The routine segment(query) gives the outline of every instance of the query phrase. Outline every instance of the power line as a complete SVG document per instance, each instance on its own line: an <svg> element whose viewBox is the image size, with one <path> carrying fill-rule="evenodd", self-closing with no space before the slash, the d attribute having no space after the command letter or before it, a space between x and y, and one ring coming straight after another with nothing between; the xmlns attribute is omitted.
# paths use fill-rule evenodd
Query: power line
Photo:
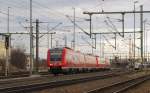
<svg viewBox="0 0 150 93"><path fill-rule="evenodd" d="M3 5L11 6L12 7L19 8L19 9L23 7L19 6L20 5L22 4L16 4L16 1L15 3L7 0L4 1L0 3L3 3Z"/></svg>
<svg viewBox="0 0 150 93"><path fill-rule="evenodd" d="M55 10L55 11L52 9L46 6L45 6L38 2L34 1L33 2L33 3L39 5L39 6L48 10L53 10L53 12L51 11L47 11L50 13L54 15L61 16L65 17L67 15L63 13ZM81 17L77 17L77 16L74 18L85 20L85 18ZM68 16L73 18L73 16L68 15ZM55 13L54 14L54 12L55 12Z"/></svg>

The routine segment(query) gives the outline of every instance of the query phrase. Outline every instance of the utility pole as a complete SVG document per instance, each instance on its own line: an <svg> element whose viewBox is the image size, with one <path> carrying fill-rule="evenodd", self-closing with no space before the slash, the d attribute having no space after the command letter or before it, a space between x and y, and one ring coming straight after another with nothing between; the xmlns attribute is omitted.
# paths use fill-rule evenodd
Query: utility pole
<svg viewBox="0 0 150 93"><path fill-rule="evenodd" d="M33 32L32 19L32 0L30 0L30 75L32 75L33 67L33 62L34 58L33 53Z"/></svg>
<svg viewBox="0 0 150 93"><path fill-rule="evenodd" d="M102 48L101 43L102 45L101 40L102 42L101 38L102 40L101 35L100 33L100 58L102 55Z"/></svg>
<svg viewBox="0 0 150 93"><path fill-rule="evenodd" d="M96 50L96 42L97 38L96 40L96 34L94 34L95 36L94 40L95 42L95 47L94 47Z"/></svg>
<svg viewBox="0 0 150 93"><path fill-rule="evenodd" d="M49 38L50 38L48 33L47 36L47 47L49 50Z"/></svg>
<svg viewBox="0 0 150 93"><path fill-rule="evenodd" d="M10 44L9 46L10 38L10 36L8 35L9 36L5 36L5 41L6 53L6 62L5 66L6 64L5 69L5 76L7 77L8 76L9 66L9 48Z"/></svg>
<svg viewBox="0 0 150 93"><path fill-rule="evenodd" d="M102 45L103 43L102 50L103 50L102 53L102 58L104 58L105 54L105 43L103 41Z"/></svg>
<svg viewBox="0 0 150 93"><path fill-rule="evenodd" d="M52 49L52 41L53 37L52 36L54 34L51 34L51 47Z"/></svg>
<svg viewBox="0 0 150 93"><path fill-rule="evenodd" d="M38 72L39 68L39 20L37 18L36 23L36 72Z"/></svg>
<svg viewBox="0 0 150 93"><path fill-rule="evenodd" d="M130 34L129 41L129 58L131 61L131 56L132 52L131 54L132 47L131 40L131 36Z"/></svg>
<svg viewBox="0 0 150 93"><path fill-rule="evenodd" d="M92 51L92 55L94 53L93 48L93 39L95 38L91 37L92 43L92 47L91 45Z"/></svg>
<svg viewBox="0 0 150 93"><path fill-rule="evenodd" d="M75 32L75 23L76 25L75 20L76 22L75 17L75 8L73 8L74 10L74 34L73 38L74 36L73 43L73 47L75 51L75 47L76 43L74 42L76 42L75 38L76 40L75 35L76 37Z"/></svg>
<svg viewBox="0 0 150 93"><path fill-rule="evenodd" d="M92 14L89 14L90 20L89 18L90 24L90 39L92 36Z"/></svg>
<svg viewBox="0 0 150 93"><path fill-rule="evenodd" d="M148 33L145 27L145 34L146 42L145 40L146 46L146 52L147 62L148 60L148 50L147 52L148 48L148 41L147 43L148 39ZM145 22L145 24L146 24L146 23Z"/></svg>
<svg viewBox="0 0 150 93"><path fill-rule="evenodd" d="M8 22L7 27L7 31L9 34L9 11L10 7L8 7L8 15L7 24Z"/></svg>
<svg viewBox="0 0 150 93"><path fill-rule="evenodd" d="M91 39L92 39L92 54L94 54L94 49L96 49L96 34L94 34ZM93 46L94 43L94 46ZM95 40L93 41L93 40ZM95 42L94 42L95 41Z"/></svg>
<svg viewBox="0 0 150 93"><path fill-rule="evenodd" d="M53 34L57 34L55 33L50 33L51 37L51 49L52 47L53 41L52 43L53 39Z"/></svg>
<svg viewBox="0 0 150 93"><path fill-rule="evenodd" d="M56 32L52 33L49 32L53 30L54 30L63 23L58 23L58 24L50 29L49 28L47 25L47 32L48 30L47 35L48 33L47 40L48 43L47 47L49 50L49 34L51 34L51 49L52 47L52 34L56 34ZM40 38L44 36L43 34L41 37L40 35Z"/></svg>
<svg viewBox="0 0 150 93"><path fill-rule="evenodd" d="M67 36L65 34L64 38L65 42L65 47L67 47Z"/></svg>
<svg viewBox="0 0 150 93"><path fill-rule="evenodd" d="M144 35L144 60L146 57L146 62L147 60L147 37L146 24L147 19L146 18L143 22L143 27L144 25L143 29L144 33L143 31Z"/></svg>
<svg viewBox="0 0 150 93"><path fill-rule="evenodd" d="M49 34L50 34L51 38L51 47L52 49L52 45L53 41L52 43L53 39L53 34L57 34L55 32L54 33L49 33L48 35L48 39L47 37L48 43L48 49L49 47Z"/></svg>
<svg viewBox="0 0 150 93"><path fill-rule="evenodd" d="M6 43L9 43L8 46L8 48L6 48L6 59L5 72L5 76L8 76L9 70L9 66L10 58L10 36L9 36L6 38L7 40L5 41L9 41ZM7 18L8 16L7 21L7 34L9 35L10 32L9 31L9 11L10 7L8 7L8 11Z"/></svg>
<svg viewBox="0 0 150 93"><path fill-rule="evenodd" d="M115 41L115 49L116 51L117 43L117 35L115 33L115 39L114 37Z"/></svg>
<svg viewBox="0 0 150 93"><path fill-rule="evenodd" d="M134 1L134 44L132 45L134 45L133 49L134 53L133 51L134 55L134 62L135 60L135 44L136 46L135 38L136 40L135 33L135 4L139 2L138 1Z"/></svg>
<svg viewBox="0 0 150 93"><path fill-rule="evenodd" d="M124 19L125 13L122 13L122 30L123 34L122 37L124 37Z"/></svg>
<svg viewBox="0 0 150 93"><path fill-rule="evenodd" d="M141 52L142 64L144 60L143 59L143 5L141 5L140 8L141 11L140 16L140 20L141 32Z"/></svg>
<svg viewBox="0 0 150 93"><path fill-rule="evenodd" d="M135 12L134 14L134 42L133 46L134 44L133 49L134 60L135 62ZM135 11L135 1L134 3L134 13Z"/></svg>

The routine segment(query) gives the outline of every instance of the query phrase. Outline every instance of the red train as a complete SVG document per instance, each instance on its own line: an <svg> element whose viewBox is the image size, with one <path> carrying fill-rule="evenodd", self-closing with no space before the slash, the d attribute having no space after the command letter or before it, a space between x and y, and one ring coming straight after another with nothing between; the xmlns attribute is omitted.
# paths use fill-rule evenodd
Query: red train
<svg viewBox="0 0 150 93"><path fill-rule="evenodd" d="M47 55L47 64L50 69L48 70L52 73L55 74L64 73L62 74L69 73L73 73L89 71L93 71L101 69L108 69L110 68L110 64L108 59L106 59L102 61L100 61L98 56L88 55L90 54L84 54L79 52L75 52L75 51L69 48L65 47L63 48L57 48L49 49Z"/></svg>

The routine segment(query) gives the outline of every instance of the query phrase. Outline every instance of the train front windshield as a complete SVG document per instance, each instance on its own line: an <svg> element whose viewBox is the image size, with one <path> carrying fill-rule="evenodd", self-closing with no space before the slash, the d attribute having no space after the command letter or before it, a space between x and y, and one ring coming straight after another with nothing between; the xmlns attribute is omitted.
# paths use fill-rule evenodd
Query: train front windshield
<svg viewBox="0 0 150 93"><path fill-rule="evenodd" d="M56 50L50 50L50 61L54 62L59 61L63 60L62 59L62 50L54 49Z"/></svg>

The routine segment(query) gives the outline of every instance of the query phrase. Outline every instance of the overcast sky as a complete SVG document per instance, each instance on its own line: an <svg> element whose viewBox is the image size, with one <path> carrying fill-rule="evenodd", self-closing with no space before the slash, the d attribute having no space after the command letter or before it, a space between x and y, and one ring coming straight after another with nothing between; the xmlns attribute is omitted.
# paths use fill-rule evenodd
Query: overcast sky
<svg viewBox="0 0 150 93"><path fill-rule="evenodd" d="M39 18L40 22L49 22L47 23L40 23L40 32L47 32L48 27L50 29L54 27L60 23L64 23L60 25L54 30L50 32L56 32L56 35L54 35L53 40L53 47L56 47L56 41L58 44L58 46L63 46L65 42L64 39L65 35L67 38L68 43L67 41L69 47L71 47L72 36L73 32L73 25L69 19L73 20L73 10L75 7L76 22L79 26L87 32L89 32L89 24L90 23L85 20L89 18L89 16L82 13L85 11L133 11L134 5L134 1L136 0L33 0L33 21L36 22L34 21ZM10 32L25 32L29 31L28 26L29 28L29 0L0 0L0 31L3 32L7 32L7 10L9 6L10 8ZM115 25L118 31L122 31L122 29L121 22L117 21L121 19L121 15L95 15L93 16L92 17L92 27L93 32L109 32L111 31L116 32L111 28L112 24ZM117 37L117 44L118 48L119 49L115 50L110 46L110 42L113 46L114 44L114 39L111 39L115 36L113 35L106 35L102 38L102 42L105 43L105 52L107 53L111 52L116 53L126 53L126 55L129 51L129 37L133 38L133 34L127 34L129 35L125 35L125 38L121 38L118 34ZM91 39L87 36L77 27L76 28L76 50L79 50L86 53L90 53L92 48L88 45L87 41L91 43ZM23 47L25 48L27 53L29 53L29 36L27 35L13 35L12 38L12 46L17 47ZM48 46L47 40L47 36L45 35L44 37L40 38L40 57L44 58L46 57L46 53ZM125 15L125 31L133 31L133 14L127 14L129 15ZM138 3L135 4L136 8L136 10L140 10L140 5L144 5L144 10L150 10L150 4L149 0L138 0ZM93 51L98 55L100 54L100 38L98 34L97 39L97 49ZM140 26L140 20L139 14L136 14L136 30L139 30ZM146 18L147 22L146 27L146 31L149 31L149 14L144 14L144 21ZM140 43L138 39L136 40L136 44L139 48ZM137 33L136 38L140 37ZM146 34L149 36L149 32ZM136 50L138 54L138 49L136 49ZM148 38L149 42L150 38ZM108 42L107 40L109 40L109 44ZM148 52L149 50L150 48L148 48ZM33 24L34 26L35 27L35 24ZM84 38L85 40L81 39ZM148 46L150 46L149 43ZM35 32L35 28L34 29Z"/></svg>

